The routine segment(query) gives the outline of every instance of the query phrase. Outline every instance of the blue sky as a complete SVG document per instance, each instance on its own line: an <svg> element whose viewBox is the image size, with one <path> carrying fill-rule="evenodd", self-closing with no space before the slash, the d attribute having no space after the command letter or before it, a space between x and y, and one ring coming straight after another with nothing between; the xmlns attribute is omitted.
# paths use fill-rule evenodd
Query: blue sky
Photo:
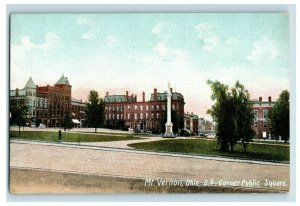
<svg viewBox="0 0 300 206"><path fill-rule="evenodd" d="M157 13L147 14L16 14L11 16L11 88L23 88L31 75L37 85L54 84L62 74L68 77L72 86L73 97L80 99L85 99L90 89L96 89L102 97L107 90L112 94L125 94L126 90L137 95L140 99L144 90L148 99L154 87L161 91L166 91L168 80L175 90L184 94L186 103L185 112L193 112L207 118L206 111L212 104L210 97L211 92L206 83L207 79L218 80L228 84L233 84L236 80L240 80L250 92L251 98L256 99L261 95L265 100L269 95L275 100L281 91L289 88L288 21L288 13L257 13L241 14L193 13L161 14Z"/></svg>

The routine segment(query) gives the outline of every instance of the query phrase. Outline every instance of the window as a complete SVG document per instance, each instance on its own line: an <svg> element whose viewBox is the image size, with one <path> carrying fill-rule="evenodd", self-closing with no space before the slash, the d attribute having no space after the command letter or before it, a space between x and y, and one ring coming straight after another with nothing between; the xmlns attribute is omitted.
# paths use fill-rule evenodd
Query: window
<svg viewBox="0 0 300 206"><path fill-rule="evenodd" d="M159 117L159 113L157 113L156 117L158 120Z"/></svg>
<svg viewBox="0 0 300 206"><path fill-rule="evenodd" d="M160 108L158 104L157 106L157 110L161 109Z"/></svg>
<svg viewBox="0 0 300 206"><path fill-rule="evenodd" d="M117 106L117 111L119 111L119 106Z"/></svg>
<svg viewBox="0 0 300 206"><path fill-rule="evenodd" d="M143 113L140 114L140 119L143 119Z"/></svg>
<svg viewBox="0 0 300 206"><path fill-rule="evenodd" d="M109 119L111 119L111 114L109 114Z"/></svg>
<svg viewBox="0 0 300 206"><path fill-rule="evenodd" d="M258 118L258 110L254 110L254 119L257 120Z"/></svg>
<svg viewBox="0 0 300 206"><path fill-rule="evenodd" d="M128 114L128 121L130 118L130 114Z"/></svg>
<svg viewBox="0 0 300 206"><path fill-rule="evenodd" d="M265 120L263 123L263 127L267 128L265 127L267 127L267 122Z"/></svg>
<svg viewBox="0 0 300 206"><path fill-rule="evenodd" d="M267 119L268 117L268 111L269 110L265 109L263 111L263 119Z"/></svg>
<svg viewBox="0 0 300 206"><path fill-rule="evenodd" d="M148 105L146 105L146 109L148 112L149 107L148 109Z"/></svg>
<svg viewBox="0 0 300 206"><path fill-rule="evenodd" d="M254 126L257 127L258 125L258 121L254 121Z"/></svg>
<svg viewBox="0 0 300 206"><path fill-rule="evenodd" d="M123 119L123 114L121 114L121 119Z"/></svg>
<svg viewBox="0 0 300 206"><path fill-rule="evenodd" d="M175 110L175 105L172 105L172 109Z"/></svg>
<svg viewBox="0 0 300 206"><path fill-rule="evenodd" d="M109 107L109 111L111 111L111 107Z"/></svg>
<svg viewBox="0 0 300 206"><path fill-rule="evenodd" d="M151 106L151 110L154 110L154 106L152 104Z"/></svg>
<svg viewBox="0 0 300 206"><path fill-rule="evenodd" d="M134 109L137 110L137 105L136 106L135 104Z"/></svg>
<svg viewBox="0 0 300 206"><path fill-rule="evenodd" d="M143 111L143 107L144 106L140 105L140 110Z"/></svg>
<svg viewBox="0 0 300 206"><path fill-rule="evenodd" d="M147 112L146 114L146 119L148 119L148 115L149 116Z"/></svg>
<svg viewBox="0 0 300 206"><path fill-rule="evenodd" d="M111 99L107 98L107 102L110 102L110 100Z"/></svg>
<svg viewBox="0 0 300 206"><path fill-rule="evenodd" d="M117 99L113 98L113 102L116 102L116 100Z"/></svg>
<svg viewBox="0 0 300 206"><path fill-rule="evenodd" d="M161 100L161 98L162 97L158 96L158 100Z"/></svg>
<svg viewBox="0 0 300 206"><path fill-rule="evenodd" d="M137 119L137 113L134 114L135 120Z"/></svg>
<svg viewBox="0 0 300 206"><path fill-rule="evenodd" d="M116 118L119 119L119 114L118 115L117 113Z"/></svg>
<svg viewBox="0 0 300 206"><path fill-rule="evenodd" d="M122 100L123 99L119 98L119 102L122 102Z"/></svg>
<svg viewBox="0 0 300 206"><path fill-rule="evenodd" d="M165 105L162 105L162 110L165 111Z"/></svg>
<svg viewBox="0 0 300 206"><path fill-rule="evenodd" d="M128 110L130 113L130 106L128 106Z"/></svg>

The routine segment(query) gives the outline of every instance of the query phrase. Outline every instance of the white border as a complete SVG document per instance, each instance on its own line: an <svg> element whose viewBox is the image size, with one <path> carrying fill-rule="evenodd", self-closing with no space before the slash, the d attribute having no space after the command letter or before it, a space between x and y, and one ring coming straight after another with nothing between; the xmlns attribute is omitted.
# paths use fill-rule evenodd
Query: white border
<svg viewBox="0 0 300 206"><path fill-rule="evenodd" d="M33 0L31 1L26 1L27 5L9 5L25 10L30 11L37 6L27 4L48 4L53 3L61 5L40 5L39 11L43 12L82 11L98 11L100 10L110 12L112 7L116 13L118 11L137 12L146 7L150 8L147 12L162 11L181 11L185 12L198 11L217 12L224 11L228 12L233 11L237 11L241 12L252 11L258 12L263 11L281 11L285 9L293 7L293 5L261 5L268 3L282 4L287 3L297 4L296 0L290 1L275 0L271 2L266 0L256 1L226 1L228 3L238 4L242 3L245 5L232 5L224 4L225 1L219 1L213 0L200 2L202 3L208 3L211 5L187 5L187 3L197 4L200 1L172 1L172 3L185 5L182 5L166 5L158 5L168 3L166 0L162 0L144 1L147 3L156 3L156 5L124 5L124 1L120 1L113 0L99 2L102 4L110 4L108 5L86 5L92 3L100 3L94 0L76 1L71 1L71 3L83 4L85 5L62 5L70 2L63 0L41 1ZM202 194L198 195L173 195L169 196L155 195L77 195L75 196L59 195L54 196L48 195L33 197L18 196L17 199L24 201L42 201L42 205L48 205L52 203L43 201L136 201L218 201L232 201L234 202L221 203L227 205L239 205L238 201L258 201L262 202L283 201L287 201L286 197L276 195L272 195L267 199L265 194L247 195L225 195L207 194ZM19 203L21 202L7 202L7 200L12 200L10 196L7 192L7 146L6 138L7 132L7 99L8 89L7 68L7 62L3 61L8 55L6 48L3 45L1 48L1 71L0 80L3 84L1 90L2 103L0 109L2 116L0 125L2 130L0 155L5 166L1 168L0 173L2 179L0 201L0 205L41 205L41 203L35 202ZM0 11L1 21L1 43L8 46L7 27L6 23L7 14L6 5L13 4L24 3L24 1L17 0L9 1L1 1ZM291 75L291 95L292 106L295 109L296 102L295 96L296 92L299 88L299 83L295 84L295 76L299 77L296 69ZM299 114L298 110L291 112L292 133L295 132L295 128L300 128L296 118ZM297 166L299 172L299 165L294 164L295 160L292 154L291 161L291 172L293 167ZM297 202L283 203L272 203L272 205L295 205ZM295 39L291 41L291 54L297 49L292 47L295 44ZM133 4L137 4L141 2L137 1L126 1L126 3ZM62 205L74 205L74 203L65 203ZM143 205L152 205L154 204L144 202ZM96 202L88 203L94 205L100 205ZM242 203L243 205L254 204L250 202L248 203ZM246 5L244 4L254 3L258 5ZM118 3L123 5L111 5L113 3ZM205 203L208 205L215 205L215 203ZM295 60L296 56L291 55L291 58ZM300 11L297 7L295 15ZM293 197L289 197L289 201L293 201ZM128 205L134 205L138 203L128 203ZM166 205L163 203L155 203L159 205ZM297 41L297 47L299 50L299 44ZM299 34L299 27L296 32ZM299 190L296 195L299 197ZM299 185L299 180L297 180L297 185ZM294 155L298 151L294 151ZM299 159L299 151L297 156ZM112 205L106 203L104 205ZM171 7L175 10L170 10ZM83 203L76 203L81 205Z"/></svg>

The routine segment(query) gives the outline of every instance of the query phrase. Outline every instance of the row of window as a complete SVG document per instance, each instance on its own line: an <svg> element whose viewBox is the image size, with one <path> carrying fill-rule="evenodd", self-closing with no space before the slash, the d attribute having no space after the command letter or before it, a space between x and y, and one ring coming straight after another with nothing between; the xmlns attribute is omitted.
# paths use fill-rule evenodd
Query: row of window
<svg viewBox="0 0 300 206"><path fill-rule="evenodd" d="M131 109L134 109L134 111L140 110L138 111L145 111L143 110L147 111L149 110L149 106L147 104L146 106L142 105L138 106L138 105L131 106L129 105L128 104L127 109L130 113ZM108 106L110 107L106 107L106 111L123 111L123 106ZM162 109L164 111L166 109L166 105L161 105L163 106L157 105L156 106L156 110L158 110ZM151 105L151 110L154 110L155 106L153 105ZM172 105L172 109L175 110L176 108L176 106L174 105Z"/></svg>
<svg viewBox="0 0 300 206"><path fill-rule="evenodd" d="M265 109L263 111L263 119L267 119L268 117L268 111L269 110ZM254 117L257 121L258 117L258 110L254 110L253 113L254 111Z"/></svg>
<svg viewBox="0 0 300 206"><path fill-rule="evenodd" d="M133 114L127 114L127 120L136 119L134 120L141 119L139 120L147 119L149 118L149 114L147 113L143 114L145 113L135 113ZM118 119L123 119L123 114L106 114L106 119L111 120L111 119L115 119L120 120ZM158 120L161 116L157 111L156 116L156 117ZM151 113L151 119L155 118L154 117L154 113Z"/></svg>

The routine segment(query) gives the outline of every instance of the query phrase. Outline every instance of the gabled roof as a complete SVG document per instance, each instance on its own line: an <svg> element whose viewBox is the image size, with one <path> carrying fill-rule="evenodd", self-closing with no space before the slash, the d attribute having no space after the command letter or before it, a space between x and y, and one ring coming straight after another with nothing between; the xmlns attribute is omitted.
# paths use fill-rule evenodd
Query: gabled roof
<svg viewBox="0 0 300 206"><path fill-rule="evenodd" d="M62 76L56 83L56 85L59 84L67 85L71 86L69 82L68 78L63 75Z"/></svg>
<svg viewBox="0 0 300 206"><path fill-rule="evenodd" d="M36 86L32 79L32 77L30 77L24 88L36 88Z"/></svg>

